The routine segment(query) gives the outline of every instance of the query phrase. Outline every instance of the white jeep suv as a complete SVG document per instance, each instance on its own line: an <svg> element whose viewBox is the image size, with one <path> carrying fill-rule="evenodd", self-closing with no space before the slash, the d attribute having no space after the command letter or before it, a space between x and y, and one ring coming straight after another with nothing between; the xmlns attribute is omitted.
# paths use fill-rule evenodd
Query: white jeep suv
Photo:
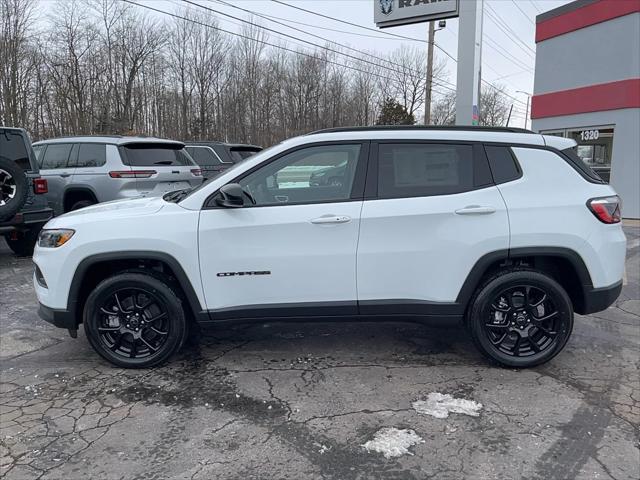
<svg viewBox="0 0 640 480"><path fill-rule="evenodd" d="M195 189L174 192L158 198L117 201L86 208L52 219L41 233L34 257L34 280L42 318L75 334L81 322L94 349L110 362L123 367L146 367L164 362L183 344L190 323L239 322L245 320L327 318L374 320L439 318L465 323L477 348L491 359L509 367L529 367L549 360L563 349L572 331L574 312L585 314L607 309L621 292L626 242L620 223L620 201L615 192L575 156L573 140L509 128L459 128L363 127L326 130L288 140L245 160ZM341 172L339 182L309 182L315 172Z"/></svg>

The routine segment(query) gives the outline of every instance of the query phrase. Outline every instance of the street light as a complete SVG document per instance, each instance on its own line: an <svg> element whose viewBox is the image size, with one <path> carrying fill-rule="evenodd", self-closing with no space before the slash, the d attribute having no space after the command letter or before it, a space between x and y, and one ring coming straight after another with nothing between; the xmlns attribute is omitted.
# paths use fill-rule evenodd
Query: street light
<svg viewBox="0 0 640 480"><path fill-rule="evenodd" d="M525 129L527 128L527 124L529 115L529 109L530 99L532 96L532 94L524 91L518 90L517 89L516 93L521 93L527 95L526 111L525 118Z"/></svg>

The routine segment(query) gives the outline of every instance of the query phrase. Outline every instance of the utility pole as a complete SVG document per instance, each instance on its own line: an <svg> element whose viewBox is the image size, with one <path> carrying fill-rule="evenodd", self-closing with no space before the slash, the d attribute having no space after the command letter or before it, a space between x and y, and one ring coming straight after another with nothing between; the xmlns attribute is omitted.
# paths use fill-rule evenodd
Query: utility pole
<svg viewBox="0 0 640 480"><path fill-rule="evenodd" d="M512 103L510 108L506 124L506 127L508 127L510 122L510 120L513 108L513 103Z"/></svg>
<svg viewBox="0 0 640 480"><path fill-rule="evenodd" d="M517 90L516 93L522 93L526 95L527 97L526 107L525 120L525 124L524 128L526 129L528 124L529 110L531 95L530 93L521 90Z"/></svg>
<svg viewBox="0 0 640 480"><path fill-rule="evenodd" d="M433 59L435 35L435 26L434 21L429 21L428 46L427 71L427 76L425 98L425 109L424 124L428 126L431 122L431 105L432 95L433 73Z"/></svg>

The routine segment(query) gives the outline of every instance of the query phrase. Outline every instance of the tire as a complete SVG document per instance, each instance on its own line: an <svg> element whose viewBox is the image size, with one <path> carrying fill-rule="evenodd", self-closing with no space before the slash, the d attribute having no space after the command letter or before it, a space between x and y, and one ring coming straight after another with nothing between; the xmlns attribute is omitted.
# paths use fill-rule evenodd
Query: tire
<svg viewBox="0 0 640 480"><path fill-rule="evenodd" d="M0 158L0 221L6 220L14 216L22 207L26 201L28 195L29 183L24 171L14 162L5 158Z"/></svg>
<svg viewBox="0 0 640 480"><path fill-rule="evenodd" d="M486 281L477 291L471 301L466 322L475 346L489 359L505 367L518 368L532 367L547 362L563 350L572 332L574 319L571 300L562 286L546 274L531 270L512 270L499 273Z"/></svg>
<svg viewBox="0 0 640 480"><path fill-rule="evenodd" d="M16 237L12 239L12 234L5 235L6 243L16 256L21 257L27 257L32 256L38 237L40 229L32 229L25 231L14 232L13 236Z"/></svg>
<svg viewBox="0 0 640 480"><path fill-rule="evenodd" d="M84 328L90 344L98 354L114 365L126 368L146 368L159 365L167 361L184 343L187 330L186 316L178 291L161 277L153 274L124 272L115 275L99 283L86 300L83 314Z"/></svg>
<svg viewBox="0 0 640 480"><path fill-rule="evenodd" d="M74 203L68 211L72 211L87 207L96 204L97 202L88 199L86 200L81 200Z"/></svg>

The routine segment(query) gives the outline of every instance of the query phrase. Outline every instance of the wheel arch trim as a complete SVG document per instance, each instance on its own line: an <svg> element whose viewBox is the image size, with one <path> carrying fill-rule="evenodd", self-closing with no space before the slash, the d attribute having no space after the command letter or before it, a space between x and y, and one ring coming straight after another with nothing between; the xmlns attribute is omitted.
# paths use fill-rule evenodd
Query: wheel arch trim
<svg viewBox="0 0 640 480"><path fill-rule="evenodd" d="M191 281L178 261L172 256L166 253L157 251L137 251L117 251L95 254L84 258L78 265L75 270L69 290L69 294L67 300L67 310L72 317L78 319L78 314L77 310L81 288L87 273L92 266L101 263L122 260L136 260L143 261L148 260L161 262L167 265L175 276L183 291L190 308L197 320L209 320L208 314L202 305Z"/></svg>
<svg viewBox="0 0 640 480"><path fill-rule="evenodd" d="M580 280L582 292L593 289L593 286L590 274L582 257L575 251L571 249L563 247L517 247L519 248L505 249L491 252L486 254L479 259L472 268L462 286L456 299L456 303L463 305L465 309L474 293L480 284L485 273L490 266L496 262L503 261L507 264L520 258L535 257L557 257L568 261L574 269Z"/></svg>

